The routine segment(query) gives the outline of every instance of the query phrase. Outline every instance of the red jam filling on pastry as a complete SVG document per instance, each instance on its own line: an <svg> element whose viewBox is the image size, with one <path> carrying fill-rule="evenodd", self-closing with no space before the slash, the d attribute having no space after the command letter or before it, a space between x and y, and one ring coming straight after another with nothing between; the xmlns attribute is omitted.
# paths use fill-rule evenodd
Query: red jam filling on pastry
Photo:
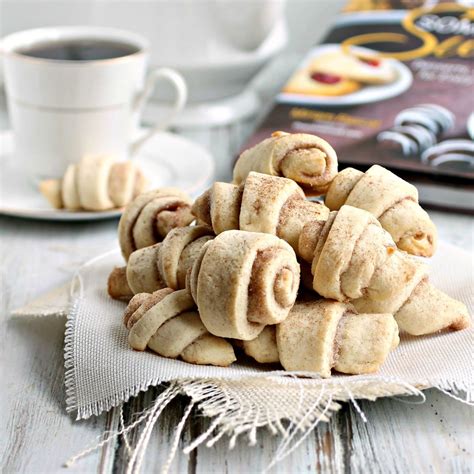
<svg viewBox="0 0 474 474"><path fill-rule="evenodd" d="M317 82L330 85L339 83L339 82L343 79L339 76L317 72L312 74L311 75L311 79Z"/></svg>
<svg viewBox="0 0 474 474"><path fill-rule="evenodd" d="M368 65L373 67L377 67L380 66L381 62L379 59L373 58L363 58L359 57L358 59Z"/></svg>

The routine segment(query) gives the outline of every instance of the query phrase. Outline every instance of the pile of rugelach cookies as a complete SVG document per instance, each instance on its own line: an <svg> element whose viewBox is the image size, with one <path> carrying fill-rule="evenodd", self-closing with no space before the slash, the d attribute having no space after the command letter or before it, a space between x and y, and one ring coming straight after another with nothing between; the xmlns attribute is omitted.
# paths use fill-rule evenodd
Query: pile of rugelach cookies
<svg viewBox="0 0 474 474"><path fill-rule="evenodd" d="M430 283L426 266L420 257L432 256L436 248L436 227L419 204L416 188L382 167L374 165L365 173L349 168L337 173L337 154L326 141L312 135L277 133L241 154L235 166L233 183L217 182L194 202L182 192L172 188L160 189L139 195L126 207L119 224L119 242L127 265L112 270L107 288L111 297L128 301L124 317L131 347L136 350L149 349L164 357L179 358L189 363L228 366L243 352L260 363L278 363L288 371L313 372L328 378L333 371L346 374L375 373L399 343L399 332L420 336L446 330L461 330L469 326L470 318L464 304L451 298ZM325 195L325 203L308 200L306 195Z"/></svg>

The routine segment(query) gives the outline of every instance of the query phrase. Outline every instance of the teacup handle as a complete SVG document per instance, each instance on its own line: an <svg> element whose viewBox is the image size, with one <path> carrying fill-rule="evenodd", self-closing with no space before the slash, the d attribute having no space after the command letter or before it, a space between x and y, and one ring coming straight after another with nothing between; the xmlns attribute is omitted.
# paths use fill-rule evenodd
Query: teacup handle
<svg viewBox="0 0 474 474"><path fill-rule="evenodd" d="M164 121L155 125L142 136L130 145L130 156L132 156L156 133L167 128L175 117L183 108L187 99L187 86L182 76L176 71L169 68L156 68L149 73L143 90L137 95L134 107L134 112L140 112L150 97L158 80L164 79L170 82L173 86L176 92L176 96L170 112Z"/></svg>

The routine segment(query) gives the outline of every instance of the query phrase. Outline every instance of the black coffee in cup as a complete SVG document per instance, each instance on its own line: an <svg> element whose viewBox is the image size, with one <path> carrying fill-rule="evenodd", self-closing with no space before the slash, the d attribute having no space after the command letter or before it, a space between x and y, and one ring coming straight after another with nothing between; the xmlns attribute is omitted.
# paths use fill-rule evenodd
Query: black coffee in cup
<svg viewBox="0 0 474 474"><path fill-rule="evenodd" d="M53 41L36 44L32 46L16 51L23 55L36 58L55 60L80 61L85 61L111 59L127 56L138 52L139 50L136 46L127 43L96 39L74 39L65 41Z"/></svg>

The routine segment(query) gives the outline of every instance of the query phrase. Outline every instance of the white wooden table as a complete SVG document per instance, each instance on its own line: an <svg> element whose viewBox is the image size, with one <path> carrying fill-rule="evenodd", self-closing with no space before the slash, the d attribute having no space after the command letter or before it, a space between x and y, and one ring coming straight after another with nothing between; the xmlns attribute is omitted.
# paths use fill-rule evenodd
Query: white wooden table
<svg viewBox="0 0 474 474"><path fill-rule="evenodd" d="M29 472L53 473L63 471L62 462L90 444L106 430L117 427L118 417L115 411L84 421L76 422L65 413L63 356L64 320L58 317L32 320L12 320L9 316L10 311L48 290L69 280L76 266L114 244L117 220L91 223L55 223L0 217L1 290L0 313L0 362L1 366L0 415L0 445L1 473ZM375 402L362 402L361 406L369 422L365 423L348 403L327 424L323 424L294 452L269 472L277 473L332 472L377 473L465 473L473 471L473 410L435 390L427 390L425 404L418 404L416 399L380 399ZM279 440L262 430L257 446L249 447L246 439L242 437L233 451L227 451L227 441L223 439L211 449L200 447L188 456L178 454L171 467L171 473L247 473L260 472L269 464ZM173 430L187 401L179 398L166 409L158 423L148 449L144 472L158 472L167 457ZM438 212L430 212L442 239L471 250L473 246L473 219L467 216ZM113 443L80 461L69 470L76 472L124 472L125 449L121 443ZM185 443L207 426L207 421L195 413L187 421L183 437ZM126 404L125 417L142 407L161 389L154 389ZM209 141L209 134L205 130L193 135L204 144ZM224 134L220 145L228 152L230 145ZM0 116L0 127L7 127L5 111ZM240 136L245 137L249 130L243 130Z"/></svg>

